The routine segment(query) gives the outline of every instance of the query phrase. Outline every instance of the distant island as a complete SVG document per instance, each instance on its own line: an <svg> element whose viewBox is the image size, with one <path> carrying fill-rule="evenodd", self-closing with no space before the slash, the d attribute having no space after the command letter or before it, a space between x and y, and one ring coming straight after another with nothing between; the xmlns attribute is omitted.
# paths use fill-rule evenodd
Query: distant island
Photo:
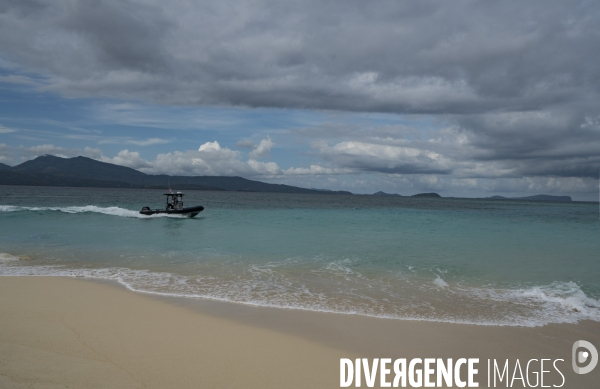
<svg viewBox="0 0 600 389"><path fill-rule="evenodd" d="M13 167L0 163L0 185L43 186L125 188L166 189L169 184L175 188L181 190L245 191L250 192L325 194L331 194L352 195L352 192L309 189L280 184L270 184L234 176L185 176L151 175L126 167L98 161L82 156L71 158L62 158L50 155L44 155Z"/></svg>
<svg viewBox="0 0 600 389"><path fill-rule="evenodd" d="M416 198L439 198L443 197L436 193L420 193L418 194L413 195L409 196L405 196L407 197ZM404 196L395 193L393 194L386 193L382 191L378 191L378 192L372 194L372 196L376 196L395 197L404 197Z"/></svg>
<svg viewBox="0 0 600 389"><path fill-rule="evenodd" d="M389 194L382 191L378 191L378 192L371 194L374 196L387 196L398 197L402 197L401 195L397 194Z"/></svg>
<svg viewBox="0 0 600 389"><path fill-rule="evenodd" d="M419 193L421 194L416 194L409 197L418 198L439 198L443 197L436 193Z"/></svg>
<svg viewBox="0 0 600 389"><path fill-rule="evenodd" d="M494 196L488 197L485 199L500 200L523 200L546 201L556 201L571 202L572 200L570 196L558 196L539 194L541 195L536 195L524 197L515 197L511 198L500 196Z"/></svg>

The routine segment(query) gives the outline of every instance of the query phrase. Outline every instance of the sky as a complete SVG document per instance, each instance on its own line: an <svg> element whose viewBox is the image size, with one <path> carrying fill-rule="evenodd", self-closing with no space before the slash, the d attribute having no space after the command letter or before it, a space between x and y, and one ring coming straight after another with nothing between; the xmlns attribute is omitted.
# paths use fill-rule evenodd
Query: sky
<svg viewBox="0 0 600 389"><path fill-rule="evenodd" d="M46 153L69 158L80 155L137 169L150 174L195 175L234 175L261 181L361 193L387 192L409 195L428 191L455 197L522 196L538 194L569 195L578 200L599 201L600 161L600 1L541 1L511 2L486 1L226 0L216 1L158 0L0 0L0 162L13 166Z"/></svg>

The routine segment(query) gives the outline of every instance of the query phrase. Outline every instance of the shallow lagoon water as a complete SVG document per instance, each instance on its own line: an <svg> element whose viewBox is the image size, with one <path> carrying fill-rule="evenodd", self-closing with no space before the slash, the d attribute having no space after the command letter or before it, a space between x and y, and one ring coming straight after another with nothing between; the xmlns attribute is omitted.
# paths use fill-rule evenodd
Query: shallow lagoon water
<svg viewBox="0 0 600 389"><path fill-rule="evenodd" d="M160 207L165 199L161 190L21 187L3 186L0 195L0 275L69 275L117 280L134 291L223 300L247 304L357 314L400 319L460 322L487 325L539 325L592 319L600 322L600 223L597 203L568 203L327 195L303 195L233 192L185 191L185 205L205 205L205 210L194 219L162 216L148 217L137 214L142 206Z"/></svg>

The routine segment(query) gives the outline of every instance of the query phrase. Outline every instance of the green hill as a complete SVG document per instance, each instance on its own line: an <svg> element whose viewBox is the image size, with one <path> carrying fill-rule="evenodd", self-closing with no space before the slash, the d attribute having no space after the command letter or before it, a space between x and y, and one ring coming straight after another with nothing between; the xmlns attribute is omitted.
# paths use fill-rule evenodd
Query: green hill
<svg viewBox="0 0 600 389"><path fill-rule="evenodd" d="M302 188L286 185L265 183L234 176L185 176L151 175L126 167L98 161L85 157L63 158L47 155L23 163L19 165L5 169L0 169L0 185L27 185L50 186L101 187L154 188L167 188L169 184L176 189L245 191L264 192L289 193L352 194L345 191L326 191Z"/></svg>
<svg viewBox="0 0 600 389"><path fill-rule="evenodd" d="M416 194L409 197L420 198L441 198L441 196L439 194L435 193L419 193L421 194Z"/></svg>

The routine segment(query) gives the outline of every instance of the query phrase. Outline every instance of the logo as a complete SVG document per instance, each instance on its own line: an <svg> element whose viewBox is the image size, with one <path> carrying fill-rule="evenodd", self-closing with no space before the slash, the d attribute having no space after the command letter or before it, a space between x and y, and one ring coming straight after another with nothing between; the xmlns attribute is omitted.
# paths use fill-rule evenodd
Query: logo
<svg viewBox="0 0 600 389"><path fill-rule="evenodd" d="M596 348L589 342L583 340L579 340L573 344L572 353L572 366L575 373L580 374L586 374L592 371L596 366L598 362L598 352ZM586 363L589 359L589 364L584 367L579 367L578 365ZM586 350L581 350L583 348Z"/></svg>

